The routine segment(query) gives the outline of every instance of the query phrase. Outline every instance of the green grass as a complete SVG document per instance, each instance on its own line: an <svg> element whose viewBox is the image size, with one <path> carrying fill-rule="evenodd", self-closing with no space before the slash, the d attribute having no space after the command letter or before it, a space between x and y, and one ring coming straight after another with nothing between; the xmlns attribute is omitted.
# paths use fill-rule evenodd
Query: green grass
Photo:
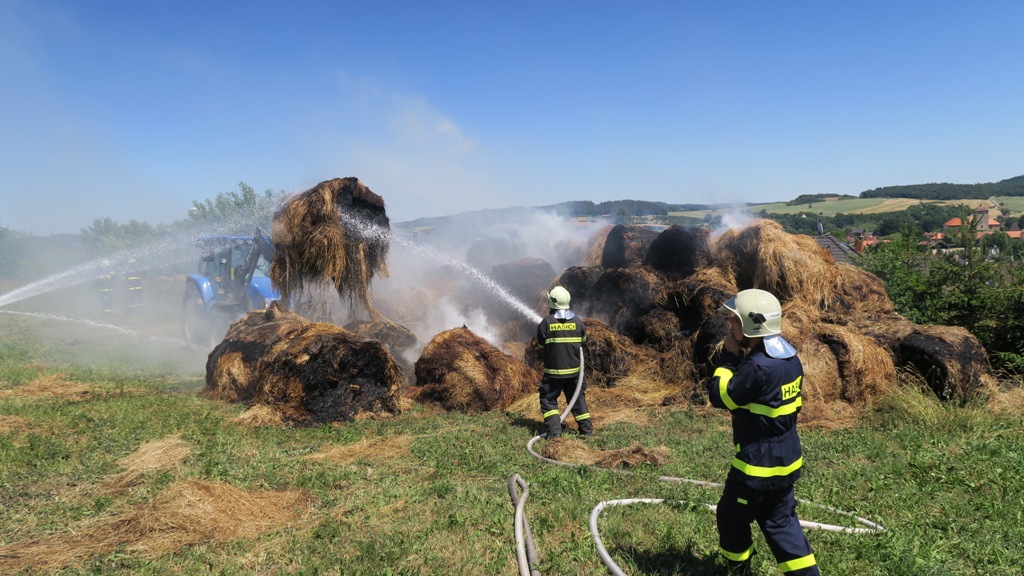
<svg viewBox="0 0 1024 576"><path fill-rule="evenodd" d="M57 330L42 320L0 314L0 420L16 418L24 425L0 431L0 544L9 545L48 535L70 535L137 504L149 502L176 481L187 478L223 482L245 490L304 490L314 504L303 520L251 539L226 543L200 542L151 559L124 547L64 568L57 574L294 574L395 575L517 574L512 504L506 488L509 477L518 472L531 486L526 514L538 546L543 574L606 574L588 529L590 511L599 501L629 498L662 498L694 505L639 505L605 509L600 521L602 539L617 563L630 575L710 575L721 570L713 515L699 504L717 502L717 490L656 480L658 474L722 482L731 455L726 416L680 408L652 409L643 424L621 423L599 428L593 447L618 449L634 442L671 449L669 461L662 467L643 467L630 476L599 469L553 466L534 460L524 446L537 431L536 425L509 414L438 414L418 406L398 417L305 429L242 426L231 422L244 408L201 399L203 354L130 338L128 348L117 337L83 328ZM851 535L813 531L808 533L823 573L850 575L1008 575L1024 573L1021 526L1024 521L1024 432L1019 415L945 406L914 390L879 401L853 430L802 430L807 464L796 495L882 523L889 531L878 535ZM98 489L104 479L121 470L117 462L144 443L178 435L193 448L179 469L150 472L131 490L110 494ZM303 456L364 439L411 436L408 450L391 458L363 457L347 462L312 461ZM94 391L86 399L22 398L3 393L55 372ZM799 508L802 519L853 525L850 519L807 505ZM779 574L755 526L756 568L763 574Z"/></svg>

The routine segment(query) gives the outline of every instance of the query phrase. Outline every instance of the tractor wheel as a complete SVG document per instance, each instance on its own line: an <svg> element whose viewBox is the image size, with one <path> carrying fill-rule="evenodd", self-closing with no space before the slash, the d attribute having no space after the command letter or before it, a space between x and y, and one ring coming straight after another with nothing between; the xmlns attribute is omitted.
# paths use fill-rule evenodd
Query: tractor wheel
<svg viewBox="0 0 1024 576"><path fill-rule="evenodd" d="M211 315L207 310L200 294L195 290L189 290L183 299L182 310L182 327L183 337L186 342L195 346L212 349L217 343L213 341Z"/></svg>

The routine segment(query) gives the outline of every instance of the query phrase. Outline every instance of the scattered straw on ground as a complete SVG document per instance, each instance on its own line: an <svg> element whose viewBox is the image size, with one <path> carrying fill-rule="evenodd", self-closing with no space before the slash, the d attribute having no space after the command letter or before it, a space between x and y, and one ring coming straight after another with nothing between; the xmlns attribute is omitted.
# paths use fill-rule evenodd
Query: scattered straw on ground
<svg viewBox="0 0 1024 576"><path fill-rule="evenodd" d="M575 438L563 437L544 442L541 452L543 456L563 462L609 468L621 467L625 468L634 467L645 463L661 466L666 462L671 452L667 447L648 448L638 443L633 444L626 448L609 450L594 450L583 441Z"/></svg>
<svg viewBox="0 0 1024 576"><path fill-rule="evenodd" d="M30 428L30 423L28 419L22 417L5 415L0 415L0 433L6 433L14 431L28 431Z"/></svg>
<svg viewBox="0 0 1024 576"><path fill-rule="evenodd" d="M24 398L28 399L45 398L55 398L74 401L88 400L95 393L92 387L66 380L64 374L56 373L39 377L24 385L8 390L0 391L0 398Z"/></svg>
<svg viewBox="0 0 1024 576"><path fill-rule="evenodd" d="M177 435L162 439L144 443L134 452L117 462L126 470L120 473L108 477L102 484L101 488L108 492L117 492L138 484L143 475L162 470L169 470L178 468L191 451L191 446Z"/></svg>
<svg viewBox="0 0 1024 576"><path fill-rule="evenodd" d="M121 548L127 553L149 558L157 557L189 545L211 542L226 542L254 538L301 520L309 513L310 498L305 492L297 490L250 492L225 484L193 480L188 480L171 486L148 503L132 507L120 516L100 519L66 532L11 544L0 548L0 573L8 574L27 569L52 571L87 561L91 558Z"/></svg>
<svg viewBox="0 0 1024 576"><path fill-rule="evenodd" d="M307 455L304 459L317 462L348 463L359 461L383 461L399 459L411 454L409 448L414 437L408 435L373 438L365 438L351 444L332 446L324 450Z"/></svg>
<svg viewBox="0 0 1024 576"><path fill-rule="evenodd" d="M285 425L285 420L283 415L279 410L272 406L263 404L255 404L233 420L236 424L259 427L266 426L281 426Z"/></svg>

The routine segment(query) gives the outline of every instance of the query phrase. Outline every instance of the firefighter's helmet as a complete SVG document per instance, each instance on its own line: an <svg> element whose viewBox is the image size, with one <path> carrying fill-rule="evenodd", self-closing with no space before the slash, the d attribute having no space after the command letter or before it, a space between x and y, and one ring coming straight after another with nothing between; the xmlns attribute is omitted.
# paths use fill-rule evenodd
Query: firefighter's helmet
<svg viewBox="0 0 1024 576"><path fill-rule="evenodd" d="M564 310L570 308L570 294L563 286L557 286L548 292L549 308L553 310Z"/></svg>
<svg viewBox="0 0 1024 576"><path fill-rule="evenodd" d="M782 313L780 303L776 297L767 291L756 289L748 289L740 292L730 298L722 305L721 309L727 310L737 315L741 321L743 335L748 338L763 337L781 334L781 325Z"/></svg>

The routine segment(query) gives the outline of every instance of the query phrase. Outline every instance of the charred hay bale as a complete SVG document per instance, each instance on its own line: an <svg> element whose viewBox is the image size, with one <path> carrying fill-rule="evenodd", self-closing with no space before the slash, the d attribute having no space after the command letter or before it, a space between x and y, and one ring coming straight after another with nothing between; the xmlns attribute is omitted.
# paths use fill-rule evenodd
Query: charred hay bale
<svg viewBox="0 0 1024 576"><path fill-rule="evenodd" d="M549 289L558 284L570 292L572 309L581 315L591 315L593 308L590 296L591 291L604 272L599 266L574 266L566 269L550 284ZM548 304L546 294L542 294L540 308L546 311Z"/></svg>
<svg viewBox="0 0 1024 576"><path fill-rule="evenodd" d="M698 379L703 380L711 377L719 362L723 341L728 331L728 316L724 314L715 314L706 319L690 337L695 373Z"/></svg>
<svg viewBox="0 0 1024 576"><path fill-rule="evenodd" d="M247 403L252 401L257 392L260 378L258 364L267 354L271 347L281 339L289 339L301 332L308 323L306 319L294 313L282 309L276 301L265 310L253 311L231 325L224 339L210 352L206 365L206 387L201 395L214 400Z"/></svg>
<svg viewBox="0 0 1024 576"><path fill-rule="evenodd" d="M917 325L896 314L889 316L864 319L858 323L857 329L889 351L897 368L906 370L921 377L924 383L942 400L961 402L968 400L972 395L992 384L994 380L986 351L975 336L962 327L934 325Z"/></svg>
<svg viewBox="0 0 1024 576"><path fill-rule="evenodd" d="M686 335L682 329L679 319L671 312L663 308L655 308L638 319L638 344L649 347L661 353L666 352L671 349L680 341L684 339Z"/></svg>
<svg viewBox="0 0 1024 576"><path fill-rule="evenodd" d="M385 345L392 354L397 355L412 348L417 342L416 336L407 328L398 324L382 319L376 320L362 320L351 322L345 326L345 329L362 338L377 341Z"/></svg>
<svg viewBox="0 0 1024 576"><path fill-rule="evenodd" d="M482 271L486 271L496 263L502 263L509 262L519 257L521 251L513 240L505 236L484 236L473 241L466 250L466 263Z"/></svg>
<svg viewBox="0 0 1024 576"><path fill-rule="evenodd" d="M280 413L283 421L298 425L310 425L351 420L361 412L399 414L397 398L402 376L397 364L381 343L360 338L342 328L328 324L311 322L294 313L282 310L274 302L266 311L253 311L231 326L225 338L208 356L205 396L224 401L238 401L270 406Z"/></svg>
<svg viewBox="0 0 1024 576"><path fill-rule="evenodd" d="M502 352L466 328L462 327L444 331L436 335L424 349L414 368L417 389L414 396L417 400L439 404L446 409L469 412L503 410L516 400L536 390L541 378L541 373L522 362Z"/></svg>
<svg viewBox="0 0 1024 576"><path fill-rule="evenodd" d="M389 223L383 199L353 177L325 181L289 199L274 215L271 234L276 250L270 269L271 282L280 290L283 300L288 301L291 296L301 294L308 282L329 279L340 297L352 304L359 301L372 315L376 313L369 298L369 286L375 274L387 275L386 259L389 248Z"/></svg>
<svg viewBox="0 0 1024 576"><path fill-rule="evenodd" d="M655 290L661 280L652 272L643 267L608 269L604 271L588 294L587 309L588 313L606 319L611 329L635 339L641 337L637 319L648 313L656 307L655 299Z"/></svg>
<svg viewBox="0 0 1024 576"><path fill-rule="evenodd" d="M921 375L930 388L940 400L962 403L968 400L980 390L992 385L994 381L991 374L991 367L985 350L976 337L964 328L955 326L919 325L901 340L896 350L896 355L899 363Z"/></svg>
<svg viewBox="0 0 1024 576"><path fill-rule="evenodd" d="M704 266L686 278L664 282L657 286L655 301L660 307L673 313L678 319L682 330L687 333L695 332L703 323L716 314L723 303L738 291L732 278L728 277L718 268Z"/></svg>
<svg viewBox="0 0 1024 576"><path fill-rule="evenodd" d="M631 371L652 361L655 356L653 350L635 344L631 339L613 331L605 324L593 318L583 318L587 331L587 341L583 348L585 377L589 387L606 388L615 386L617 381L629 375ZM541 352L534 337L529 343L524 355L525 363L541 372L543 371Z"/></svg>
<svg viewBox="0 0 1024 576"><path fill-rule="evenodd" d="M618 224L612 227L605 237L601 257L600 265L606 269L638 266L643 263L650 246L659 233L648 227Z"/></svg>
<svg viewBox="0 0 1024 576"><path fill-rule="evenodd" d="M398 398L403 377L400 368L385 346L379 342L361 338L342 328L326 323L312 322L294 337L274 343L267 356L258 364L260 382L254 402L275 407L287 422L299 425L314 425L350 421L360 414L400 414Z"/></svg>
<svg viewBox="0 0 1024 576"><path fill-rule="evenodd" d="M833 257L809 236L786 233L779 224L771 220L760 219L740 230L730 230L719 237L712 248L713 265L720 267L726 275L733 277L738 289L759 288L771 292L783 303L793 301L818 310L826 309L831 303L839 280L839 274Z"/></svg>
<svg viewBox="0 0 1024 576"><path fill-rule="evenodd" d="M672 278L686 277L692 275L696 270L705 266L709 263L711 255L709 237L709 231L704 229L687 228L679 225L672 225L656 236L652 241L643 261L643 265Z"/></svg>

